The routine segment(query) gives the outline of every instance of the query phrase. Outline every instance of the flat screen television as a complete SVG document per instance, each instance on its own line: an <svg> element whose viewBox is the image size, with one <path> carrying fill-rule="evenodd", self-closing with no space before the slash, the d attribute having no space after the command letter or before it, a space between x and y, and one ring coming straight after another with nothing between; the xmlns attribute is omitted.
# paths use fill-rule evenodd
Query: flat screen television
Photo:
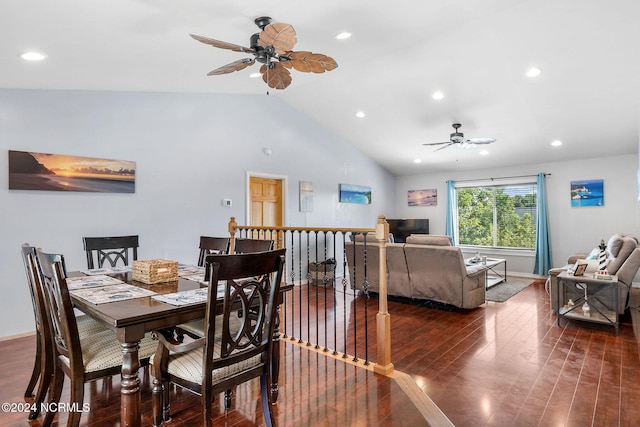
<svg viewBox="0 0 640 427"><path fill-rule="evenodd" d="M404 243L407 236L414 234L429 234L429 219L387 219L389 226L389 231L393 236L396 243Z"/></svg>

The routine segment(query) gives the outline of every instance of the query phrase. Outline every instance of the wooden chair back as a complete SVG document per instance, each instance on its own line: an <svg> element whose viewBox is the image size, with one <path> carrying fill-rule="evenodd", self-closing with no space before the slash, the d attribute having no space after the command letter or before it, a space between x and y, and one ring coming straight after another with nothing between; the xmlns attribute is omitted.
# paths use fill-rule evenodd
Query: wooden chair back
<svg viewBox="0 0 640 427"><path fill-rule="evenodd" d="M198 266L204 266L205 257L210 254L215 253L227 254L229 251L230 241L230 237L219 237L201 236L200 239L199 249L200 249L198 261Z"/></svg>
<svg viewBox="0 0 640 427"><path fill-rule="evenodd" d="M102 268L106 261L112 267L116 267L119 261L126 266L131 261L137 260L138 255L137 250L139 246L139 239L137 235L129 236L105 237L83 237L83 243L87 258L87 265L89 269ZM98 262L94 263L94 258ZM131 250L131 258L129 255Z"/></svg>
<svg viewBox="0 0 640 427"><path fill-rule="evenodd" d="M37 383L37 387L32 408L28 417L29 421L37 418L42 404L49 388L51 376L53 372L53 343L51 337L51 331L47 316L45 304L38 276L36 254L36 248L26 243L21 246L21 251L34 312L35 323L36 327L36 354L32 374L25 393L25 397L31 396Z"/></svg>
<svg viewBox="0 0 640 427"><path fill-rule="evenodd" d="M235 238L235 244L234 249L236 254L252 253L269 251L273 250L274 244L273 240L252 239L246 238Z"/></svg>
<svg viewBox="0 0 640 427"><path fill-rule="evenodd" d="M66 357L69 361L69 367L72 373L82 376L84 372L81 348L75 315L72 302L67 287L63 256L59 254L51 254L45 253L37 249L37 264L40 282L48 320L50 324L53 341L53 346L56 360L60 356Z"/></svg>

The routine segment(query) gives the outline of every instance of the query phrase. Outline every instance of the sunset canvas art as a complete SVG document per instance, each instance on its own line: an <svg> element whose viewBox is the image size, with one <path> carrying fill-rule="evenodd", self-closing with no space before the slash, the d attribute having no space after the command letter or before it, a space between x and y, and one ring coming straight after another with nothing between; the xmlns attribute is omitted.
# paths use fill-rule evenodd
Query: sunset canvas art
<svg viewBox="0 0 640 427"><path fill-rule="evenodd" d="M135 193L135 162L129 161L105 159L9 150L9 190L18 190L63 191L88 192L128 193Z"/></svg>
<svg viewBox="0 0 640 427"><path fill-rule="evenodd" d="M422 190L408 190L408 206L437 206L437 189L424 189Z"/></svg>

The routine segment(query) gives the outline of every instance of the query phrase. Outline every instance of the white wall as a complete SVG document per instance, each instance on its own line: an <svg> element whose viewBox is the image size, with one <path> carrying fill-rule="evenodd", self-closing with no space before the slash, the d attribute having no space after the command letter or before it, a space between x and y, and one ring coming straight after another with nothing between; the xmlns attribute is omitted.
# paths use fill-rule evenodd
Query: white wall
<svg viewBox="0 0 640 427"><path fill-rule="evenodd" d="M577 252L589 251L599 244L601 239L607 240L613 233L622 232L640 236L640 204L637 200L637 187L638 155L630 155L595 159L541 164L489 170L480 170L465 172L429 174L397 177L397 208L398 216L404 218L430 218L430 234L444 234L446 227L445 221L447 197L446 181L450 179L455 180L493 178L534 174L541 172L551 173L546 179L553 266L565 265L567 257ZM571 180L604 179L605 202L603 207L571 207L569 192ZM407 190L438 188L438 204L434 207L409 207L407 203ZM508 268L510 272L532 274L534 261L532 256L519 256L510 251L495 254L508 260Z"/></svg>
<svg viewBox="0 0 640 427"><path fill-rule="evenodd" d="M141 259L164 258L187 262L196 262L199 235L226 235L228 218L235 216L241 225L245 220L246 171L288 176L286 225L374 227L378 215L394 216L395 212L395 178L363 154L273 96L21 90L0 89L0 149L5 157L0 172L0 283L2 290L0 305L0 337L34 330L33 315L20 254L20 244L27 242L51 252L64 253L69 271L85 268L82 236L139 234L141 247L139 253ZM136 194L76 193L8 190L7 149L136 161ZM339 182L372 186L373 200L371 205L339 204L338 199ZM314 183L314 212L298 213L298 183L301 179ZM234 200L231 208L222 207L224 197ZM272 148L273 156L263 155L262 147Z"/></svg>

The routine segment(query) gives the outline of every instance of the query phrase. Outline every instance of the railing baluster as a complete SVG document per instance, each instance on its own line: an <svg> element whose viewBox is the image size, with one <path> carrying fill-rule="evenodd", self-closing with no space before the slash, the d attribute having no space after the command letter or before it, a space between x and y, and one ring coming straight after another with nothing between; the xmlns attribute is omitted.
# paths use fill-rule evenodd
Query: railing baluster
<svg viewBox="0 0 640 427"><path fill-rule="evenodd" d="M376 271L368 266L372 242L384 247L379 238L384 233L371 229L284 227L238 226L233 218L229 225L231 237L273 239L276 248L287 248L288 285L293 290L286 293L282 305L283 337L302 345L314 347L337 357L348 358L357 363L371 364L369 346L374 345L369 338L369 326L370 274L383 274L383 269ZM387 354L382 357L378 347L377 358L384 361L384 370L394 369ZM348 249L347 244L349 237L354 241L357 234L359 242ZM377 225L386 224L384 217L380 217ZM380 311L389 318L386 307ZM381 369L378 361L374 369ZM352 257L354 266L348 261ZM339 284L337 277L342 274ZM311 312L315 309L315 317ZM386 349L390 345L385 342ZM380 262L386 263L381 257Z"/></svg>
<svg viewBox="0 0 640 427"><path fill-rule="evenodd" d="M338 233L334 231L333 234L333 255L335 259L335 264L333 274L333 354L334 356L338 354L338 316L336 312L338 305L336 300L336 296L338 285L336 278L338 274L338 254L336 251L336 241L338 238ZM347 276L346 271L343 270L342 274L343 278Z"/></svg>
<svg viewBox="0 0 640 427"><path fill-rule="evenodd" d="M311 340L310 342L311 332L311 321L310 316L309 309L307 309L307 341L306 345L311 347ZM309 286L309 283L311 279L311 273L307 267L307 308L311 307L310 294L311 294ZM307 261L306 265L309 266L310 260L310 242L309 237L310 231L307 231L306 235L307 239Z"/></svg>

